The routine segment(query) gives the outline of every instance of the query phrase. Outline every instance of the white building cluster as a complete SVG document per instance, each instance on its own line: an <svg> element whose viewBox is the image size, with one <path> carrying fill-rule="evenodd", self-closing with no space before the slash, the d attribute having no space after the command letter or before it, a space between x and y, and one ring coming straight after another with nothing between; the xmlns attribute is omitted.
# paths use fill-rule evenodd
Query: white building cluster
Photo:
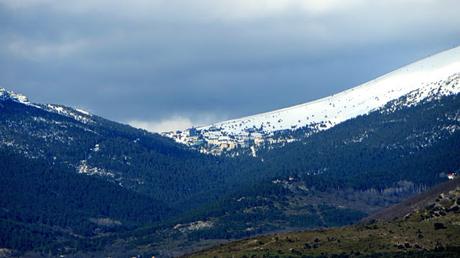
<svg viewBox="0 0 460 258"><path fill-rule="evenodd" d="M292 140L280 138L280 137L275 138L273 133L258 132L254 130L244 131L243 133L235 134L229 134L220 128L214 127L208 127L210 128L201 129L193 128L182 131L169 132L162 134L173 139L177 142L193 147L203 153L216 155L220 155L224 152L234 150L238 148L247 149L260 147L265 144L272 144L290 141Z"/></svg>

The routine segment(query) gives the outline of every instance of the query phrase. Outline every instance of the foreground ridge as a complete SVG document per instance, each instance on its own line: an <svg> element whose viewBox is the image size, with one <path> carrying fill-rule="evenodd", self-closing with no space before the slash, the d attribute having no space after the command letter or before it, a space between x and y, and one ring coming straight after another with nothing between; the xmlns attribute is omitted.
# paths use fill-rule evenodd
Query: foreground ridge
<svg viewBox="0 0 460 258"><path fill-rule="evenodd" d="M460 178L454 181L442 184L430 191L400 204L383 211L392 214L395 207L399 208L403 205L407 205L413 209L405 215L401 215L390 220L380 212L376 218L357 225L332 229L276 234L238 241L193 254L186 257L305 257L364 257L457 257L460 252Z"/></svg>

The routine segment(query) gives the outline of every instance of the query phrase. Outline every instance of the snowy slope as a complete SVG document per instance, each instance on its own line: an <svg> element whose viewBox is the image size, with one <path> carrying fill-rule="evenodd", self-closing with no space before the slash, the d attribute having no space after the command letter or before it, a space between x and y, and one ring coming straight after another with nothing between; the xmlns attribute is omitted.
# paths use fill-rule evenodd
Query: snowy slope
<svg viewBox="0 0 460 258"><path fill-rule="evenodd" d="M411 92L425 88L432 88L434 84L447 79L460 71L460 46L424 59L406 66L373 80L358 86L331 96L307 103L265 113L217 123L207 126L196 128L196 132L200 137L193 137L190 131L165 133L177 141L190 145L196 145L198 140L209 145L214 145L229 149L233 148L248 140L267 137L275 132L308 127L316 131L325 130L347 120L380 108L390 101L394 100ZM452 94L452 89L443 94ZM202 152L208 152L204 148Z"/></svg>
<svg viewBox="0 0 460 258"><path fill-rule="evenodd" d="M29 105L31 105L27 97L21 94L18 94L11 91L5 90L7 89L0 88L0 101L5 101L9 100L24 104Z"/></svg>
<svg viewBox="0 0 460 258"><path fill-rule="evenodd" d="M254 126L258 128L262 127L264 132L271 132L286 129L290 129L294 126L302 126L313 123L331 122L331 126L365 113L382 106L389 101L397 98L417 89L427 85L432 82L444 79L453 74L460 72L460 46L409 65L371 81L356 87L331 96L303 104L283 109L242 118L218 123L211 126L222 128L226 132L230 134L238 134ZM198 128L199 129L207 129L209 126Z"/></svg>
<svg viewBox="0 0 460 258"><path fill-rule="evenodd" d="M60 105L50 104L37 104L30 102L26 96L7 90L3 88L0 88L0 101L12 101L37 108L69 117L74 119L83 123L89 123L93 122L92 115L88 112L81 109L75 109Z"/></svg>

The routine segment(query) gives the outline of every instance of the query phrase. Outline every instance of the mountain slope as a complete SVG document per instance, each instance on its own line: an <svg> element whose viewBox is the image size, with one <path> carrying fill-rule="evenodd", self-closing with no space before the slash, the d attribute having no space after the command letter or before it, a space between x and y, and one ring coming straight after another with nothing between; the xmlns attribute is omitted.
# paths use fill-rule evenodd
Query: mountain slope
<svg viewBox="0 0 460 258"><path fill-rule="evenodd" d="M165 137L106 120L100 117L60 105L43 105L29 102L26 97L2 89L0 97L0 149L10 150L27 158L45 161L49 164L65 166L77 173L95 177L118 185L124 188L148 195L166 202L178 202L188 200L193 195L213 189L224 180L232 176L232 171L226 168L222 159L201 154L186 148Z"/></svg>
<svg viewBox="0 0 460 258"><path fill-rule="evenodd" d="M11 151L0 149L0 242L0 247L18 251L34 250L56 253L68 252L83 247L82 243L88 238L107 235L112 232L134 228L147 223L156 223L176 213L166 204L153 198L141 195L100 179L78 174L64 166L55 166L39 160L26 158ZM86 248L94 248L89 241Z"/></svg>
<svg viewBox="0 0 460 258"><path fill-rule="evenodd" d="M416 210L422 210L426 207L430 206L434 202L440 202L436 199L439 197L443 198L444 194L443 193L454 191L458 188L460 188L460 178L455 178L454 180L450 180L446 182L441 183L437 185L428 191L422 193L407 199L400 203L378 211L365 219L366 222L374 220L385 221L389 221L395 218L401 218L407 215Z"/></svg>
<svg viewBox="0 0 460 258"><path fill-rule="evenodd" d="M278 132L293 131L300 128L307 129L309 134L328 129L351 118L366 114L383 106L390 101L398 98L415 90L421 90L448 78L448 77L460 72L460 46L429 57L404 67L361 85L325 98L295 106L260 114L222 122L202 127L194 128L181 132L172 132L163 134L180 142L195 147L203 152L217 154L240 147L251 147L265 142L272 143L293 141L298 139L290 137L283 138L275 137ZM443 93L447 95L459 92L458 87L453 91ZM412 99L414 103L422 99Z"/></svg>
<svg viewBox="0 0 460 258"><path fill-rule="evenodd" d="M159 255L169 256L218 242L276 231L346 225L357 221L367 214L400 201L410 195L421 192L446 179L446 173L460 170L460 94L460 74L449 71L449 75L415 89L363 115L348 119L332 127L303 127L271 132L268 138L259 132L251 132L252 136L262 137L256 148L229 152L233 157L205 155L165 137L103 119L84 111L58 105L32 103L26 97L0 89L0 158L8 168L0 171L2 185L0 215L1 236L19 236L1 240L19 250L33 250L44 255L50 249L60 254L77 253L87 256L99 252L94 256ZM188 130L189 139L205 140L198 130ZM17 193L18 189L28 189L30 193ZM238 138L226 135L226 139L234 140ZM41 210L36 217L32 209ZM247 142L252 148L257 143ZM254 155L239 155L246 152Z"/></svg>
<svg viewBox="0 0 460 258"><path fill-rule="evenodd" d="M434 197L428 202L413 205L421 208L411 210L407 215L388 222L373 222L346 227L325 230L285 233L264 236L238 241L193 254L188 257L331 257L457 257L460 252L460 180L455 181L457 188L442 191L436 190L427 194Z"/></svg>
<svg viewBox="0 0 460 258"><path fill-rule="evenodd" d="M145 229L134 238L128 241L128 245L136 246L137 254L148 255L176 255L197 247L205 247L210 244L272 232L341 226L356 222L365 216L389 205L397 203L412 195L425 191L435 184L447 180L446 173L460 170L460 94L438 97L431 96L411 106L410 101L416 92L412 92L366 115L355 118L296 142L275 149L263 145L258 153L258 161L249 156L236 157L232 160L243 162L234 168L246 174L239 188L235 188L218 201L190 211L168 225ZM451 82L441 84L441 89L455 85L453 77ZM106 249L110 255L116 256L111 246ZM244 159L251 159L254 163L244 163Z"/></svg>
<svg viewBox="0 0 460 258"><path fill-rule="evenodd" d="M158 225L188 211L218 198L240 180L239 173L225 159L201 154L176 143L170 139L125 125L110 121L83 111L60 105L31 103L25 96L0 88L0 249L5 248L19 251L18 255L23 255L22 251L34 251L36 256L45 256L49 252L56 254L66 254L78 251L90 252L112 242L114 233L129 232L135 228L147 225Z"/></svg>
<svg viewBox="0 0 460 258"><path fill-rule="evenodd" d="M460 98L458 94L438 98L436 94L426 98L412 106L411 101L414 95L419 96L424 92L416 91L409 94L391 102L380 109L365 115L347 121L331 129L316 134L301 141L288 144L281 148L273 149L269 146L263 147L259 150L258 157L263 160L267 170L293 177L300 177L306 179L321 177L328 177L330 183L335 182L345 185L347 181L356 187L373 185L378 188L393 183L400 179L426 184L440 180L439 173L458 170L460 166L458 159L459 134L460 130ZM449 81L434 89L434 92L442 91L443 88L459 87L459 76L454 76ZM299 129L298 134L303 135L303 131Z"/></svg>

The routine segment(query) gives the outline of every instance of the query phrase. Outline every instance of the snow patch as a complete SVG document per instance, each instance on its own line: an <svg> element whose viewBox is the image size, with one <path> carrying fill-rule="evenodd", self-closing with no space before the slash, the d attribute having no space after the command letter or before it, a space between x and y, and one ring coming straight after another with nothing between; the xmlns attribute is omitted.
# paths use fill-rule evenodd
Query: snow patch
<svg viewBox="0 0 460 258"><path fill-rule="evenodd" d="M101 148L100 149L100 144L95 144L94 148L92 148L92 151L95 152L99 152Z"/></svg>
<svg viewBox="0 0 460 258"><path fill-rule="evenodd" d="M6 101L8 100L20 103L26 105L35 107L40 108L38 105L31 103L27 97L21 94L16 93L12 91L9 91L3 88L0 88L0 101Z"/></svg>
<svg viewBox="0 0 460 258"><path fill-rule="evenodd" d="M84 111L75 110L64 106L58 105L48 104L46 105L45 106L46 110L52 112L72 118L78 121L86 124L95 122L91 119L91 115L88 112Z"/></svg>
<svg viewBox="0 0 460 258"><path fill-rule="evenodd" d="M89 112L82 109L76 108L78 109L74 109L77 111L87 116L90 116L91 114Z"/></svg>
<svg viewBox="0 0 460 258"><path fill-rule="evenodd" d="M198 220L200 221L197 221L185 224L178 224L174 226L174 230L181 231L179 232L185 233L185 232L201 230L211 228L215 225L214 224L212 221L204 221Z"/></svg>
<svg viewBox="0 0 460 258"><path fill-rule="evenodd" d="M86 160L82 160L77 168L77 172L81 174L102 176L114 178L115 176L115 174L111 172L104 169L95 167L91 167Z"/></svg>

